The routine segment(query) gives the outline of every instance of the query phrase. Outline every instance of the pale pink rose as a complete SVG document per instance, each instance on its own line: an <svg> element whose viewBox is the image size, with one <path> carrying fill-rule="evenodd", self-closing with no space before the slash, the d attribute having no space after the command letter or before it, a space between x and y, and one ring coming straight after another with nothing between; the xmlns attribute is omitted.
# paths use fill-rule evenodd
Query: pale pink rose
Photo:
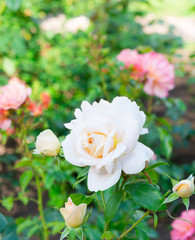
<svg viewBox="0 0 195 240"><path fill-rule="evenodd" d="M0 110L0 129L7 130L11 127L12 120L11 122L10 118L9 120L6 115L7 115L7 112L1 109Z"/></svg>
<svg viewBox="0 0 195 240"><path fill-rule="evenodd" d="M131 76L132 77L135 79L141 79L144 75L144 71L142 67L142 55L140 54L135 50L128 49L124 49L117 55L116 59L119 61L124 63L124 67L121 67L121 69L128 68L132 67L132 71Z"/></svg>
<svg viewBox="0 0 195 240"><path fill-rule="evenodd" d="M187 220L191 222L191 224L185 221L177 219L173 221L173 222L171 225L173 229L170 233L171 237L172 240L195 240L195 209L191 209L187 212L188 211L183 211L180 217L181 218Z"/></svg>
<svg viewBox="0 0 195 240"><path fill-rule="evenodd" d="M161 54L153 52L145 53L142 57L142 66L143 70L146 75L146 82L144 86L144 91L148 94L153 96L154 95L161 98L167 97L169 94L169 90L172 90L174 87L174 66L167 61L165 57Z"/></svg>
<svg viewBox="0 0 195 240"><path fill-rule="evenodd" d="M4 109L5 110L14 109L18 109L25 101L30 94L31 93L31 89L26 86L21 80L15 77L14 77L10 79L8 85L2 86L0 89L0 108Z"/></svg>

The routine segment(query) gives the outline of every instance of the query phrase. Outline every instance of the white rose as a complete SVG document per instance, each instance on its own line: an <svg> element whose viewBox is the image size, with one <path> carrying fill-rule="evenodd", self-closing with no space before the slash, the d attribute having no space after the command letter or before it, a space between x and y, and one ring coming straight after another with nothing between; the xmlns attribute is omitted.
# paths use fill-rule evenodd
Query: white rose
<svg viewBox="0 0 195 240"><path fill-rule="evenodd" d="M35 142L36 147L35 154L43 154L47 156L57 156L60 150L61 146L61 145L58 139L53 132L49 129L42 131L37 137L36 144Z"/></svg>
<svg viewBox="0 0 195 240"><path fill-rule="evenodd" d="M69 196L67 204L66 202L65 204L65 208L60 208L60 211L62 215L65 220L65 224L68 226L73 227L71 228L76 228L82 225L83 223L87 208L87 204L83 203L77 206L73 203L70 197Z"/></svg>
<svg viewBox="0 0 195 240"><path fill-rule="evenodd" d="M147 147L138 141L139 136L148 132L143 126L145 122L146 116L139 108L135 102L131 102L127 97L117 97L110 103L102 99L99 103L95 102L91 105L86 101L83 101L81 105L82 112L79 108L75 110L75 115L76 119L65 125L67 128L71 129L71 132L62 143L64 154L67 161L76 166L90 166L88 177L88 187L90 191L106 190L115 184L120 178L122 170L127 174L135 174L141 172L145 167L145 162L151 158L154 153Z"/></svg>
<svg viewBox="0 0 195 240"><path fill-rule="evenodd" d="M193 194L194 190L194 177L190 180L182 180L174 186L172 190L174 191L172 192L176 192L180 197L184 197L185 198L189 197Z"/></svg>

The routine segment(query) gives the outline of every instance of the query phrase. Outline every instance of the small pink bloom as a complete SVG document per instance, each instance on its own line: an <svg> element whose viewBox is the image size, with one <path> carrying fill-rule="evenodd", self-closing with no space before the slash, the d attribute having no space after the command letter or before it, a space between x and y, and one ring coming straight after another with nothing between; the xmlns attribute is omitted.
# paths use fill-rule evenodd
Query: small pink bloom
<svg viewBox="0 0 195 240"><path fill-rule="evenodd" d="M116 59L119 61L123 62L125 66L125 68L129 68L132 65L133 66L139 63L139 56L140 56L136 50L126 49L122 50L117 56Z"/></svg>
<svg viewBox="0 0 195 240"><path fill-rule="evenodd" d="M191 222L191 224L187 222L177 219L173 221L172 225L171 225L173 229L170 233L171 235L171 239L174 240L195 240L195 209L191 209L187 212L188 211L183 211L180 217L181 218L187 220Z"/></svg>
<svg viewBox="0 0 195 240"><path fill-rule="evenodd" d="M6 115L7 115L7 111L0 109L0 129L7 130L11 127L12 120L11 122L10 118L9 120Z"/></svg>
<svg viewBox="0 0 195 240"><path fill-rule="evenodd" d="M125 66L123 67L121 67L121 69L126 68L130 68L130 65L132 68L132 72L131 77L133 77L135 79L143 78L144 74L144 71L142 67L142 55L140 54L135 50L128 49L124 49L117 55L116 59L119 61L123 62Z"/></svg>
<svg viewBox="0 0 195 240"><path fill-rule="evenodd" d="M41 103L43 108L46 109L48 108L51 101L51 99L50 95L45 92L44 91L41 95Z"/></svg>
<svg viewBox="0 0 195 240"><path fill-rule="evenodd" d="M25 101L30 94L31 90L30 88L27 88L25 84L19 79L15 77L14 77L10 79L8 85L2 86L0 89L0 108L5 109L3 110L15 109L15 110L19 108Z"/></svg>
<svg viewBox="0 0 195 240"><path fill-rule="evenodd" d="M171 91L174 87L174 66L167 61L165 57L161 54L153 52L149 52L149 53L144 54L142 58L142 66L143 70L146 75L146 82L144 86L144 91L148 94L153 96L153 95L157 96L161 98L167 97L170 89Z"/></svg>

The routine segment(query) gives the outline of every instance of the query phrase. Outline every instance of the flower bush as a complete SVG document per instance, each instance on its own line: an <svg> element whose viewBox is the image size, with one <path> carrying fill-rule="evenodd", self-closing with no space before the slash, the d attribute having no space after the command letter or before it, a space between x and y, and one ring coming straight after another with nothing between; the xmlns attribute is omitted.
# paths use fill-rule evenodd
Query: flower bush
<svg viewBox="0 0 195 240"><path fill-rule="evenodd" d="M188 212L192 213L194 190L193 164L178 165L175 160L178 156L175 151L188 144L194 133L190 125L185 122L186 105L181 99L172 97L172 91L175 86L175 76L185 74L182 67L176 60L176 50L182 47L182 40L171 31L167 35L145 34L140 24L135 21L137 15L145 13L131 8L128 1L87 1L51 1L39 3L35 1L6 0L0 3L0 86L0 169L2 173L0 177L0 239L5 240L9 239L24 240L34 238L42 240L55 239L88 239L92 240L103 239L158 239L158 221L164 223L168 216L178 216L181 202ZM182 232L189 237L194 236L183 215L184 220L179 220ZM194 221L191 217L188 221Z"/></svg>

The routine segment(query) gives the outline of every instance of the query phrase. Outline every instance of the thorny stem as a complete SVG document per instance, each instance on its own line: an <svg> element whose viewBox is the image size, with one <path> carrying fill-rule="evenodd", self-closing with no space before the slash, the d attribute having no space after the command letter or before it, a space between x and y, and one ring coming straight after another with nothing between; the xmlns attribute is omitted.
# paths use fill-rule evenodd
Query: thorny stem
<svg viewBox="0 0 195 240"><path fill-rule="evenodd" d="M35 173L35 177L37 190L38 198L38 206L41 219L43 227L43 230L44 240L48 240L48 231L46 223L43 212L43 209L42 194L40 182L39 175L38 177L37 173Z"/></svg>
<svg viewBox="0 0 195 240"><path fill-rule="evenodd" d="M124 239L122 238L126 235L138 225L149 213L149 211L147 211L142 217L129 228L122 234L119 236L118 240L120 239Z"/></svg>

